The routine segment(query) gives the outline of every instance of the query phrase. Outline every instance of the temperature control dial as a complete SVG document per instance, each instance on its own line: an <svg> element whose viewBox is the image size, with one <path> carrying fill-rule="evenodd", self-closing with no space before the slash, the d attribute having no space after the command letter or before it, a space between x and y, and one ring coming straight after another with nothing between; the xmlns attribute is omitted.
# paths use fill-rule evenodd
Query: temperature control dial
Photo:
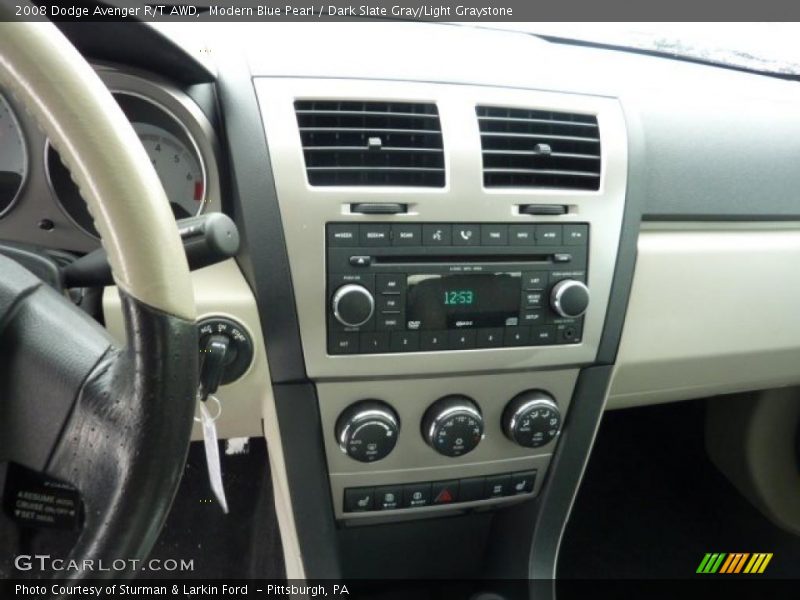
<svg viewBox="0 0 800 600"><path fill-rule="evenodd" d="M479 443L484 435L484 424L480 410L473 400L463 395L450 395L437 400L425 413L422 423L422 433L425 440L434 450L446 456L455 457L463 455L473 450Z"/></svg>
<svg viewBox="0 0 800 600"><path fill-rule="evenodd" d="M502 420L503 429L507 437L516 443L524 447L535 448L541 447L555 439L560 432L561 424L561 415L553 397L539 389L523 392L512 399L505 409Z"/></svg>
<svg viewBox="0 0 800 600"><path fill-rule="evenodd" d="M350 457L361 462L374 462L385 458L395 447L400 428L399 419L394 410L383 402L376 400L364 400L350 406L340 416L336 425L336 439L341 450Z"/></svg>
<svg viewBox="0 0 800 600"><path fill-rule="evenodd" d="M355 284L346 284L338 289L334 294L332 300L332 310L335 317L340 323L346 327L357 327L363 325L370 319L374 312L374 297L365 287Z"/></svg>

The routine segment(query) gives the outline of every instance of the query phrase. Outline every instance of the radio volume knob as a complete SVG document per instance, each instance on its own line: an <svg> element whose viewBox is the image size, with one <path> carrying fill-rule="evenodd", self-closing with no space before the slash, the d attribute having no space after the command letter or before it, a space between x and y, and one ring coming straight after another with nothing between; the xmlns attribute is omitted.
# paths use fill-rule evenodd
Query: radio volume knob
<svg viewBox="0 0 800 600"><path fill-rule="evenodd" d="M532 448L538 448L554 440L560 431L561 425L561 414L552 396L540 390L531 390L519 394L510 401L503 413L502 424L504 432L510 440L522 446Z"/></svg>
<svg viewBox="0 0 800 600"><path fill-rule="evenodd" d="M366 323L373 316L375 303L373 295L365 287L355 284L346 284L338 289L334 294L332 300L332 310L335 318L343 325L347 327L357 327Z"/></svg>
<svg viewBox="0 0 800 600"><path fill-rule="evenodd" d="M588 308L590 296L588 288L585 284L579 281L571 279L567 279L558 282L552 287L550 298L550 303L553 310L562 317L569 318L576 318L582 316Z"/></svg>

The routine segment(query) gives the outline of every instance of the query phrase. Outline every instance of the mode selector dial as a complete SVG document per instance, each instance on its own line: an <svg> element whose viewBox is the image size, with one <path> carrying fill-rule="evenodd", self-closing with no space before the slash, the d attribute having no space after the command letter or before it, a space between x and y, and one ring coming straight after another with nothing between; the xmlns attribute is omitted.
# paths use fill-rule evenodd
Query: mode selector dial
<svg viewBox="0 0 800 600"><path fill-rule="evenodd" d="M357 327L366 323L372 316L374 312L374 298L370 291L361 285L353 284L346 284L339 288L334 294L332 300L332 310L335 317L341 324L347 327Z"/></svg>
<svg viewBox="0 0 800 600"><path fill-rule="evenodd" d="M455 457L463 455L471 451L477 446L484 436L484 425L482 416L479 408L472 399L463 395L450 395L437 400L425 413L422 423L422 434L424 439L434 450L446 456Z"/></svg>
<svg viewBox="0 0 800 600"><path fill-rule="evenodd" d="M550 301L552 309L561 316L567 318L576 318L582 316L588 308L590 296L588 287L580 281L571 279L568 279L557 282L553 287L551 293Z"/></svg>
<svg viewBox="0 0 800 600"><path fill-rule="evenodd" d="M548 393L538 390L530 390L519 394L510 401L505 410L502 419L503 430L507 437L514 442L524 447L537 448L545 445L555 439L561 430L561 415L555 400Z"/></svg>
<svg viewBox="0 0 800 600"><path fill-rule="evenodd" d="M373 462L383 459L394 449L400 429L399 418L393 409L385 403L378 400L364 400L350 406L340 415L336 425L336 439L341 450L350 457L361 462Z"/></svg>

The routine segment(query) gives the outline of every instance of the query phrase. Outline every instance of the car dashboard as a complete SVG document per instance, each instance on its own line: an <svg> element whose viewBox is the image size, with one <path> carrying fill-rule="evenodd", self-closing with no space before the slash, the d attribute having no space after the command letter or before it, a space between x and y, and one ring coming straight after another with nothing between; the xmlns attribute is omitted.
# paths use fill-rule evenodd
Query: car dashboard
<svg viewBox="0 0 800 600"><path fill-rule="evenodd" d="M800 256L798 83L724 68L549 41L522 33L443 25L399 23L284 24L196 26L201 42L185 43L180 26L165 28L158 39L173 58L163 64L134 56L135 33L125 33L113 51L79 27L69 30L129 117L154 162L178 218L222 211L234 219L243 238L239 257L192 273L200 319L232 322L250 341L253 357L236 379L219 388L221 438L266 436L288 577L415 576L425 568L401 557L422 546L420 563L451 551L448 539L471 531L476 548L460 548L442 571L457 577L485 546L496 551L480 569L493 577L553 577L558 545L604 410L797 385L800 333L795 298L800 287L794 266ZM69 260L100 245L90 217L56 154L12 97L0 102L0 126L11 141L0 149L0 238L48 248ZM118 293L109 286L101 299L103 323L118 340L125 336ZM394 546L377 566L369 550L384 542ZM194 71L176 76L182 61L191 61Z"/></svg>

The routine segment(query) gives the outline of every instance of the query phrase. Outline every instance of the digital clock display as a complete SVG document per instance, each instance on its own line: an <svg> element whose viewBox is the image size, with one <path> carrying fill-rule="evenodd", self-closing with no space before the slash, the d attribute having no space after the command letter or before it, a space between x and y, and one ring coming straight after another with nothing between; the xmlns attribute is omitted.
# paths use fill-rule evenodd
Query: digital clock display
<svg viewBox="0 0 800 600"><path fill-rule="evenodd" d="M443 296L445 305L472 305L475 301L475 294L474 290L445 290Z"/></svg>
<svg viewBox="0 0 800 600"><path fill-rule="evenodd" d="M410 330L440 330L470 328L503 327L516 322L519 316L521 300L521 272L504 272L500 273L438 274L407 275L406 318L406 328Z"/></svg>

